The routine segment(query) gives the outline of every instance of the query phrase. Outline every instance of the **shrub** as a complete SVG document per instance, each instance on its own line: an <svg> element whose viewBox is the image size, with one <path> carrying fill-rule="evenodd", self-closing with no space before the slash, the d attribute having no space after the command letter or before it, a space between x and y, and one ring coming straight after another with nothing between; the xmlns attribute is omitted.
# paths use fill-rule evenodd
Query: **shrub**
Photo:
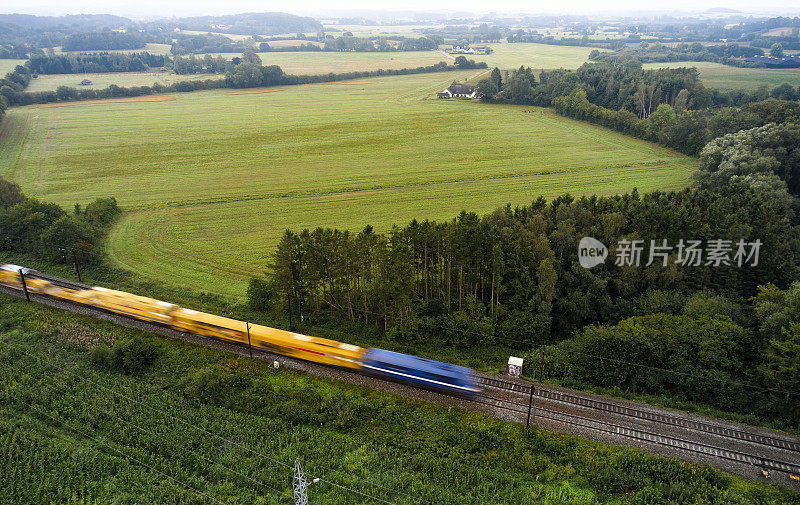
<svg viewBox="0 0 800 505"><path fill-rule="evenodd" d="M178 387L188 396L203 401L218 401L227 395L232 381L231 373L216 367L207 367L198 370L193 374L183 379Z"/></svg>
<svg viewBox="0 0 800 505"><path fill-rule="evenodd" d="M100 365L108 365L109 363L111 353L111 349L109 346L102 344L95 346L91 348L89 352L90 358L95 364Z"/></svg>
<svg viewBox="0 0 800 505"><path fill-rule="evenodd" d="M97 364L101 364L113 368L118 369L130 374L140 373L152 365L161 354L161 350L159 346L151 341L140 338L127 338L116 341L112 348L102 344L95 346L89 352L91 360Z"/></svg>

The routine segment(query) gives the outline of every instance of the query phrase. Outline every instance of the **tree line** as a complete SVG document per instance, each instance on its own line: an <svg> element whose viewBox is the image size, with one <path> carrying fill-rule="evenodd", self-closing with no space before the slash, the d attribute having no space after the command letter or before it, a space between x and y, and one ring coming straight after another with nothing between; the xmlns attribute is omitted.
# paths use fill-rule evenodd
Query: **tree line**
<svg viewBox="0 0 800 505"><path fill-rule="evenodd" d="M638 62L628 61L624 64L608 62L585 64L575 71L559 70L541 71L537 77L531 69L522 67L504 75L497 69L478 84L478 94L484 102L492 102L551 106L559 114L602 125L633 136L659 143L687 154L698 155L708 141L720 135L790 119L797 110L796 100L800 95L800 90L786 84L775 87L772 91L764 87L754 91L713 91L704 87L695 68L643 70ZM738 107L717 107L725 105Z"/></svg>
<svg viewBox="0 0 800 505"><path fill-rule="evenodd" d="M67 212L54 203L45 203L25 196L18 185L9 182L0 177L0 250L30 254L39 258L58 263L68 263L72 261L72 251L79 253L82 262L99 263L103 257L101 242L113 222L122 213L114 198L99 198L83 207L76 204L73 212Z"/></svg>
<svg viewBox="0 0 800 505"><path fill-rule="evenodd" d="M176 34L176 39L171 42L171 53L174 55L181 55L211 53L234 53L246 51L250 46L243 41L235 41L226 36L218 34L206 33L208 34Z"/></svg>
<svg viewBox="0 0 800 505"><path fill-rule="evenodd" d="M37 74L103 73L114 72L140 72L152 68L161 68L170 64L169 56L152 54L148 52L134 53L103 53L73 55L69 54L49 55L32 55L26 64L32 73Z"/></svg>
<svg viewBox="0 0 800 505"><path fill-rule="evenodd" d="M325 38L324 44L321 50L328 51L382 52L405 51L421 51L436 50L443 41L441 37L423 37L415 38L398 36L390 39L386 37L355 37L351 34L337 37Z"/></svg>
<svg viewBox="0 0 800 505"><path fill-rule="evenodd" d="M763 67L763 64L747 62L744 58L764 55L764 51L760 48L733 43L705 46L698 42L688 43L682 43L676 46L668 46L658 42L650 43L642 41L636 48L631 48L624 45L615 51L600 51L595 49L590 52L589 59L593 61L604 61L623 62L629 59L634 59L642 63L688 61L701 61L714 62L737 67Z"/></svg>
<svg viewBox="0 0 800 505"><path fill-rule="evenodd" d="M477 63L465 58L456 65L448 65L444 62L413 68L393 69L312 75L286 75L278 65L264 66L256 53L249 51L225 64L225 78L180 81L167 85L156 83L151 86L140 86L126 87L111 85L104 89L76 88L61 85L54 91L28 92L24 91L33 76L28 66L19 66L0 81L0 94L7 105L27 105L76 100L137 96L171 92L181 92L225 88L243 88L282 85L296 85L371 77L450 71L468 68L487 68L484 62ZM195 66L199 60L190 58L181 59L179 65L186 63ZM216 65L222 65L219 58L211 60Z"/></svg>
<svg viewBox="0 0 800 505"><path fill-rule="evenodd" d="M62 44L62 51L85 51L108 50L117 50L140 49L145 47L146 43L145 39L139 34L106 30L97 32L72 33L64 37Z"/></svg>
<svg viewBox="0 0 800 505"><path fill-rule="evenodd" d="M29 50L25 45L19 44L10 44L6 45L0 45L0 59L23 59L27 58Z"/></svg>

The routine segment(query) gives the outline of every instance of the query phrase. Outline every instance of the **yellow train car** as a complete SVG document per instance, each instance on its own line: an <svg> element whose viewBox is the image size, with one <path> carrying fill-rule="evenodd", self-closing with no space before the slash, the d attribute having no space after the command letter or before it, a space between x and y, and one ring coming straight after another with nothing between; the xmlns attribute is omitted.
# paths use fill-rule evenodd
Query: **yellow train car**
<svg viewBox="0 0 800 505"><path fill-rule="evenodd" d="M100 287L76 290L56 286L45 280L26 278L26 284L31 292L48 294L61 299L114 312L125 316L166 325L180 331L218 338L248 345L248 330L245 322L189 309L170 303L121 291ZM250 325L249 340L253 347L264 349L284 355L315 362L360 370L365 348L332 340L305 335L260 325ZM14 265L1 265L0 270L0 284L22 289L19 270L29 270Z"/></svg>
<svg viewBox="0 0 800 505"><path fill-rule="evenodd" d="M260 325L250 325L250 344L254 347L310 361L350 368L361 368L361 356L367 351L360 347L336 341L299 334ZM248 344L247 326L245 322L184 308L180 308L173 313L173 328L183 331L219 338L244 344Z"/></svg>
<svg viewBox="0 0 800 505"><path fill-rule="evenodd" d="M180 307L172 313L172 320L171 325L175 330L183 331L205 336L209 336L231 341L247 344L247 330L244 322L233 319L193 310L182 307Z"/></svg>
<svg viewBox="0 0 800 505"><path fill-rule="evenodd" d="M18 289L22 289L22 281L19 272L21 269L25 275L32 270L15 265L6 264L0 266L0 284ZM45 294L56 296L61 288L55 286L47 280L26 277L25 281L28 291L32 293Z"/></svg>
<svg viewBox="0 0 800 505"><path fill-rule="evenodd" d="M68 290L60 296L77 303L81 303L142 320L168 325L172 324L172 314L179 306L170 303L125 292L113 290L101 287L94 287L90 289L76 291Z"/></svg>
<svg viewBox="0 0 800 505"><path fill-rule="evenodd" d="M26 268L8 264L0 265L0 284L16 288L21 288L21 281L19 271L21 268L25 273Z"/></svg>
<svg viewBox="0 0 800 505"><path fill-rule="evenodd" d="M367 350L358 346L327 339L305 335L259 325L252 325L250 328L251 338L256 338L260 342L264 342L281 354L295 357L306 360L332 365L356 369L361 368L362 356Z"/></svg>

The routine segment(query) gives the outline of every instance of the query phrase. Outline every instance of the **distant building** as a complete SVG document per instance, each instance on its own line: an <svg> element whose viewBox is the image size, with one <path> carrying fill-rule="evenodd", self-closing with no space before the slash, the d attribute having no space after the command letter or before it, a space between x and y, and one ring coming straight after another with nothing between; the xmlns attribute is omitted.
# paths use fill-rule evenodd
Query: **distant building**
<svg viewBox="0 0 800 505"><path fill-rule="evenodd" d="M745 61L755 63L762 63L768 68L800 68L800 55L795 55L793 56L787 56L782 58L778 58L769 56L756 56L745 58Z"/></svg>
<svg viewBox="0 0 800 505"><path fill-rule="evenodd" d="M451 50L451 54L475 54L475 50L473 48L457 46L453 46Z"/></svg>
<svg viewBox="0 0 800 505"><path fill-rule="evenodd" d="M83 79L80 84L83 85L92 85L92 81L88 79Z"/></svg>
<svg viewBox="0 0 800 505"><path fill-rule="evenodd" d="M477 87L469 85L459 84L453 84L441 92L437 94L438 98L444 99L455 98L476 98Z"/></svg>

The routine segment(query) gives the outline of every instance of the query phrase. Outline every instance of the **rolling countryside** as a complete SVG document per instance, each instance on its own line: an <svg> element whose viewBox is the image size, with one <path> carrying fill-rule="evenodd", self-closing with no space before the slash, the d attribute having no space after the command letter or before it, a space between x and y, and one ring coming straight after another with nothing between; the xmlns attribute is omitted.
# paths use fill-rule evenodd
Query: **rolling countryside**
<svg viewBox="0 0 800 505"><path fill-rule="evenodd" d="M31 195L68 207L100 197L115 196L126 212L108 239L108 251L114 263L152 278L160 278L234 297L241 296L247 277L266 268L276 241L285 228L332 226L359 231L366 223L384 231L415 218L446 219L463 209L488 213L503 203L526 204L539 196L552 197L562 194L612 194L638 187L641 191L684 187L697 161L663 148L598 127L560 117L546 109L521 106L483 107L477 102L437 100L434 95L454 80L468 80L481 70L376 78L337 83L291 86L268 93L231 94L230 89L177 94L175 100L151 103L82 103L54 108L27 107L11 109L4 123L0 174L16 181ZM219 279L219 270L231 275Z"/></svg>

